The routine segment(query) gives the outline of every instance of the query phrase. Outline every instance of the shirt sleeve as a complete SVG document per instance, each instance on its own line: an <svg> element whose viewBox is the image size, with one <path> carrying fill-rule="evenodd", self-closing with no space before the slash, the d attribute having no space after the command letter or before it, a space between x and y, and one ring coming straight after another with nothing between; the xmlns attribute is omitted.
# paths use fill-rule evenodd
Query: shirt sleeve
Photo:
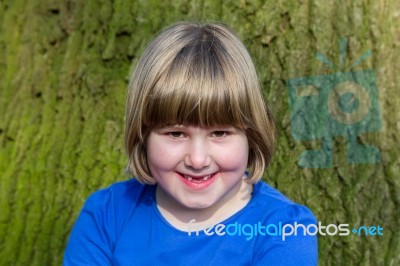
<svg viewBox="0 0 400 266"><path fill-rule="evenodd" d="M112 234L109 233L112 232L113 219L113 215L108 215L112 209L112 197L110 192L106 190L101 190L91 195L86 202L71 232L64 256L63 265L66 266L93 265L100 265L104 266L108 265L112 265Z"/></svg>
<svg viewBox="0 0 400 266"><path fill-rule="evenodd" d="M318 265L318 258L317 223L315 217L309 209L303 206L294 204L275 211L268 220L269 225L274 224L268 230L271 235L259 238L257 245L257 253L253 265L302 266L309 266Z"/></svg>

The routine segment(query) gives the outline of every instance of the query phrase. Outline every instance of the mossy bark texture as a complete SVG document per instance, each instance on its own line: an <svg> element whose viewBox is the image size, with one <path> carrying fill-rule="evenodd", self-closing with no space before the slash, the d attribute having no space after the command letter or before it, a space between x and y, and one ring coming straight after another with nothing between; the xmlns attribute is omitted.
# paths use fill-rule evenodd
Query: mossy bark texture
<svg viewBox="0 0 400 266"><path fill-rule="evenodd" d="M347 236L319 236L319 265L400 265L400 154L399 150L400 110L399 74L400 68L400 3L396 0L365 1L361 0L246 1L198 0L188 1L134 0L61 0L0 0L0 265L60 265L69 232L84 201L90 193L115 181L129 178L124 173L125 158L123 144L123 132L125 93L132 67L146 44L157 31L178 20L214 20L223 21L237 31L253 56L267 102L275 117L279 131L279 138L273 162L263 178L295 201L307 205L324 225L346 223L352 228L360 225L383 227L383 236L359 236L352 233ZM304 150L319 148L319 140L298 143L293 137L286 84L288 79L329 74L339 71L315 58L318 51L336 65L341 65L339 42L343 37L348 40L343 68L347 71L371 69L375 72L379 98L381 131L361 133L357 141L378 147L381 156L379 163L349 163L346 159L346 137L333 137L333 167L309 169L298 167L298 157ZM350 70L350 66L367 50L371 50L372 55Z"/></svg>

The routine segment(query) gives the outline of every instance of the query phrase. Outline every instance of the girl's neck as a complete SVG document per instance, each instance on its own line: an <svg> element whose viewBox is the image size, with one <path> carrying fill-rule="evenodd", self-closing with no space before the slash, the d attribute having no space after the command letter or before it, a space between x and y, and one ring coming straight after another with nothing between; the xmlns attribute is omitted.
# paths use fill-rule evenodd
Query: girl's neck
<svg viewBox="0 0 400 266"><path fill-rule="evenodd" d="M164 218L173 226L177 229L183 231L189 231L189 223L196 223L196 228L201 230L217 224L227 219L245 207L251 198L253 187L252 185L243 180L236 190L231 191L230 193L226 195L219 201L213 205L204 209L194 209L188 208L176 202L172 202L163 200L166 196L164 191L158 187L156 189L156 200L158 209Z"/></svg>

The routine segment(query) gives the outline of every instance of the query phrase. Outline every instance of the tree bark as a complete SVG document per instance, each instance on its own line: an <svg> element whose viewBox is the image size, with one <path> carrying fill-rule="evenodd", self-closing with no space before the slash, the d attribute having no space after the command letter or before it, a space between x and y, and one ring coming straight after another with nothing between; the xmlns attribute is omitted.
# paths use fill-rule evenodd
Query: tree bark
<svg viewBox="0 0 400 266"><path fill-rule="evenodd" d="M400 3L395 0L365 1L331 1L315 0L293 1L199 1L94 0L82 1L52 1L0 0L0 265L60 265L70 230L84 201L90 193L115 181L130 178L124 174L125 158L123 144L123 133L125 94L132 65L153 35L164 27L179 20L215 20L225 22L239 34L253 57L268 105L274 114L279 130L279 138L272 164L267 170L264 179L295 201L307 205L324 225L346 223L350 229L363 225L383 227L383 236L359 236L352 233L347 236L319 236L319 265L400 265L400 205L399 150L400 110L399 75L400 49ZM379 118L383 127L378 131L366 131L358 136L358 142L378 147L381 160L377 163L349 163L346 158L346 136L334 136L332 146L333 162L328 168L299 168L299 155L307 149L318 149L321 144L318 138L307 141L295 141L287 88L289 80L299 77L307 78L341 72L351 73L368 69L375 73L379 105ZM335 69L316 59L316 53L320 52L335 65L341 66L339 40L346 38L348 43L342 69ZM369 48L373 54L353 68L349 68Z"/></svg>

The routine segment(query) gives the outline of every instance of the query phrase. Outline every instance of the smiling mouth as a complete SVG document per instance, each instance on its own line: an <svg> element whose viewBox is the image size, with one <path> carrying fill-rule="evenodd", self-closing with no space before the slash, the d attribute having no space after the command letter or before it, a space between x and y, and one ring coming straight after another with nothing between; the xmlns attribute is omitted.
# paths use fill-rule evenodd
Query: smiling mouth
<svg viewBox="0 0 400 266"><path fill-rule="evenodd" d="M181 174L185 179L191 182L197 183L201 183L206 181L214 177L215 176L215 172L214 174L211 174L203 176L191 176L189 175Z"/></svg>

